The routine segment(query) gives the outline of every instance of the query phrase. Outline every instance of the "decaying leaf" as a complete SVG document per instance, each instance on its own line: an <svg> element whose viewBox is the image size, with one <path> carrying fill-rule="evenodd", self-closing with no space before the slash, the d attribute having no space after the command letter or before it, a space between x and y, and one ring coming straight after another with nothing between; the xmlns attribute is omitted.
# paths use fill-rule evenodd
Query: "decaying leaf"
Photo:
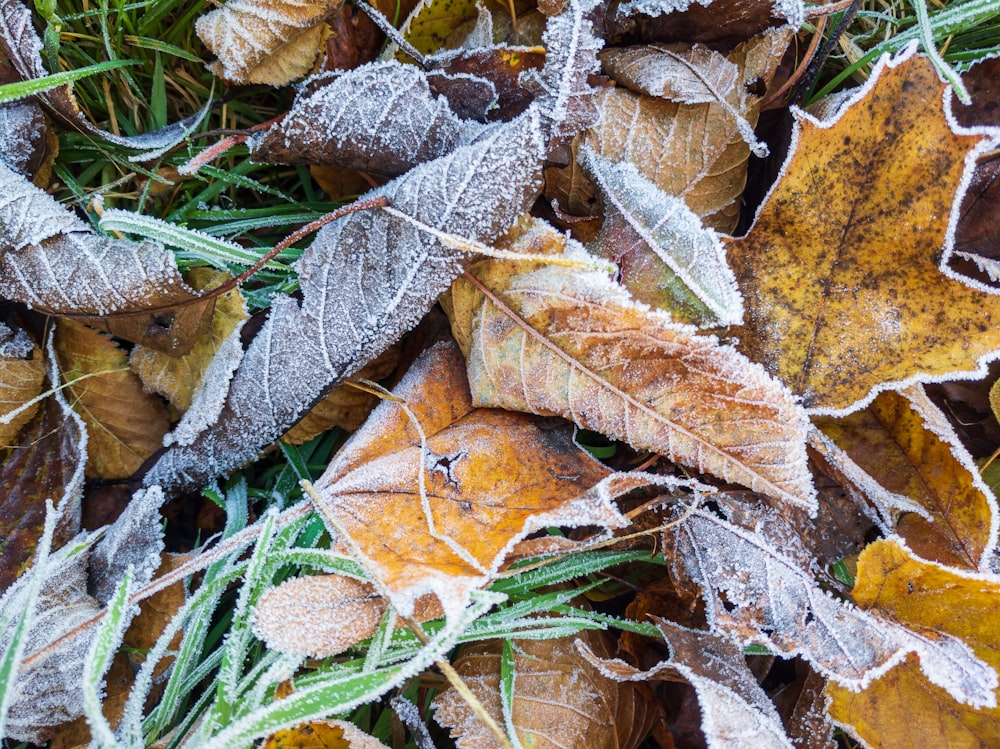
<svg viewBox="0 0 1000 749"><path fill-rule="evenodd" d="M419 595L433 590L450 616L466 608L471 590L490 581L515 543L531 533L552 525L618 527L627 523L609 500L615 484L606 481L611 473L574 444L569 426L493 409L473 409L461 355L453 342L436 344L416 361L394 392L407 406L384 401L336 457L316 485L328 512L337 522L391 594L394 608L408 615Z"/></svg>
<svg viewBox="0 0 1000 749"><path fill-rule="evenodd" d="M418 164L447 154L458 146L470 143L485 127L482 123L460 118L453 110L448 100L432 91L428 75L415 66L392 60L368 64L350 71L339 71L314 78L282 121L251 137L249 144L253 158L259 161L340 166L388 177L398 176Z"/></svg>
<svg viewBox="0 0 1000 749"><path fill-rule="evenodd" d="M4 250L0 257L0 296L49 314L93 319L102 328L127 339L169 351L184 352L211 317L212 300L159 314L145 313L144 309L158 309L197 298L197 294L185 284L177 269L174 256L161 245L152 241L135 242L98 235L84 222L17 173L0 162L0 244Z"/></svg>
<svg viewBox="0 0 1000 749"><path fill-rule="evenodd" d="M640 301L668 311L677 320L707 327L741 324L743 316L742 299L718 236L702 224L681 199L663 193L628 162L614 163L598 155L586 144L581 150L579 158L596 182L604 204L604 219L600 233L593 244L595 253L618 264L621 283Z"/></svg>
<svg viewBox="0 0 1000 749"><path fill-rule="evenodd" d="M665 42L678 41L713 43L723 46L754 36L769 28L786 24L797 29L802 25L804 18L804 7L801 0L626 0L618 5L609 22L609 35L639 34L646 39Z"/></svg>
<svg viewBox="0 0 1000 749"><path fill-rule="evenodd" d="M219 59L215 72L233 83L258 83L281 86L309 72L320 51L323 38L322 22L341 6L342 0L230 0L219 8L198 19L196 29L199 36Z"/></svg>
<svg viewBox="0 0 1000 749"><path fill-rule="evenodd" d="M641 742L649 728L651 713L633 685L607 678L581 655L569 637L551 640L513 640L513 697L511 707L511 724L522 746L537 749L582 749L594 747L616 747L632 749ZM502 640L470 644L462 649L454 663L457 671L488 712L500 725L504 724L500 697ZM450 729L459 749L492 749L497 746L496 739L454 690L448 688L432 702L436 722ZM579 637L599 656L606 657L612 652L606 633L586 629Z"/></svg>
<svg viewBox="0 0 1000 749"><path fill-rule="evenodd" d="M124 478L132 475L147 458L160 447L169 426L165 407L156 397L143 392L141 381L128 367L128 356L111 338L76 321L64 319L58 322L54 344L63 378L68 381L68 396L86 424L89 438L88 476L107 478Z"/></svg>
<svg viewBox="0 0 1000 749"><path fill-rule="evenodd" d="M702 729L709 749L757 749L761 747L792 749L793 745L786 734L774 705L759 684L748 666L741 648L729 638L709 632L690 629L664 619L657 619L656 623L671 650L671 658L646 671L634 668L620 659L609 661L598 658L581 644L582 654L607 677L620 681L642 681L656 676L665 671L675 671L696 689L702 716Z"/></svg>
<svg viewBox="0 0 1000 749"><path fill-rule="evenodd" d="M800 113L797 146L785 166L784 175L768 197L747 237L725 241L746 298L747 326L741 334L741 348L801 396L805 405L821 413L847 413L870 401L874 394L891 386L984 374L982 362L1000 350L1000 298L983 286L965 282L947 268L957 190L976 155L990 144L985 132L954 130L942 109L945 91L930 61L909 51L894 60L882 60L864 90L832 121L818 122Z"/></svg>
<svg viewBox="0 0 1000 749"><path fill-rule="evenodd" d="M438 238L397 215L378 210L355 213L323 227L297 264L303 301L279 295L273 302L269 319L249 347L225 392L226 380L214 383L216 397L187 413L177 430L185 434L184 441L167 451L145 477L146 485L157 483L172 489L195 486L254 457L258 449L281 436L332 386L358 371L414 326L461 271L467 255L444 245ZM395 209L435 229L455 233L479 241L490 242L531 206L540 188L542 137L538 116L531 109L516 120L496 127L476 143L419 166L365 197L387 199ZM204 426L184 431L187 419Z"/></svg>
<svg viewBox="0 0 1000 749"><path fill-rule="evenodd" d="M916 553L928 560L975 570L989 564L996 543L997 515L996 499L981 478L972 458L961 444L946 418L928 399L920 386L913 386L900 393L893 391L882 392L867 408L840 419L821 417L814 422L884 487L915 500L930 513L929 519L910 512L899 521L896 530Z"/></svg>
<svg viewBox="0 0 1000 749"><path fill-rule="evenodd" d="M450 297L454 334L467 357L474 404L570 418L578 425L624 441L639 449L662 453L671 459L795 504L811 507L816 500L805 456L806 418L787 391L760 368L712 336L698 335L695 328L670 321L666 315L635 302L602 273L505 261L482 261L470 271L490 296L466 278L457 281ZM558 245L566 239L549 228L547 242ZM569 241L566 252L583 252L579 246ZM521 240L531 247L531 233Z"/></svg>
<svg viewBox="0 0 1000 749"><path fill-rule="evenodd" d="M872 544L861 554L853 596L858 605L872 612L886 614L913 628L921 628L942 638L960 636L984 661L1000 669L1000 584L995 577L953 570L914 558L900 542L888 539ZM832 699L830 714L847 731L870 745L892 749L916 746L995 747L1000 709L995 704L985 709L956 704L950 695L927 679L912 656L858 693L831 683L827 690Z"/></svg>
<svg viewBox="0 0 1000 749"><path fill-rule="evenodd" d="M297 445L307 441L336 425L349 432L355 431L361 426L378 399L375 395L346 383L336 388L318 403L289 431L281 438L286 442ZM359 378L375 381L383 379L395 370L399 360L399 347L393 346L357 372Z"/></svg>
<svg viewBox="0 0 1000 749"><path fill-rule="evenodd" d="M864 689L911 653L919 654L921 670L929 680L963 703L980 707L996 706L997 673L958 638L922 627L909 629L892 620L838 601L821 589L803 563L812 558L795 540L795 533L774 513L755 513L757 527L751 530L730 523L704 509L692 509L670 535L676 574L685 576L701 587L710 626L741 643L757 642L785 655L801 655L821 673L849 690Z"/></svg>
<svg viewBox="0 0 1000 749"><path fill-rule="evenodd" d="M228 341L231 346L236 344L239 333L249 315L239 290L234 290L217 297L209 328L195 340L190 351L178 357L146 346L136 346L129 357L129 366L140 377L144 390L164 396L181 414L190 407L195 393L204 379L213 358ZM189 281L192 287L199 291L217 287L230 277L226 274L207 267L200 267L190 270Z"/></svg>
<svg viewBox="0 0 1000 749"><path fill-rule="evenodd" d="M23 330L14 330L0 322L0 416L5 416L21 408L40 394L45 374L45 367L40 349L34 344ZM39 408L38 403L22 410L6 423L0 423L0 450L11 446L21 428L31 420Z"/></svg>
<svg viewBox="0 0 1000 749"><path fill-rule="evenodd" d="M390 605L370 583L341 575L330 574L297 578L287 581L265 593L254 612L255 631L271 648L288 653L298 653L321 658L336 655L375 633ZM443 611L436 597L429 594L416 600L412 619L421 623L442 616Z"/></svg>

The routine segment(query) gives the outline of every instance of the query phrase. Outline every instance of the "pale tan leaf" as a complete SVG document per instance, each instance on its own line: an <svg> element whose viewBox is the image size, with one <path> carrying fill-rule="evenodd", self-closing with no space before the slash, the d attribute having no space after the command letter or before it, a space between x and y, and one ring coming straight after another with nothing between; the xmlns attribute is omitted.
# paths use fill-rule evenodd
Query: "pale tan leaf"
<svg viewBox="0 0 1000 749"><path fill-rule="evenodd" d="M130 367L141 378L144 390L164 396L182 414L190 407L193 397L203 380L208 366L224 341L249 318L241 293L237 289L226 293L217 299L210 327L196 339L190 351L180 356L175 356L144 346L135 346L129 358ZM216 287L229 278L228 274L206 267L198 267L190 272L188 280L191 286L199 291Z"/></svg>
<svg viewBox="0 0 1000 749"><path fill-rule="evenodd" d="M761 368L712 336L699 335L695 328L670 321L667 316L634 302L623 290L602 274L546 265L485 261L470 269L489 296L465 277L454 284L451 296L453 331L467 358L475 404L565 417L584 427L624 441L639 449L662 453L670 459L795 504L813 507L816 497L806 462L806 416L788 391ZM565 241L555 231L553 241Z"/></svg>
<svg viewBox="0 0 1000 749"><path fill-rule="evenodd" d="M281 86L308 73L319 53L322 40L322 22L342 5L342 0L232 0L197 20L196 31L206 45L219 59L220 75L233 83L259 83Z"/></svg>
<svg viewBox="0 0 1000 749"><path fill-rule="evenodd" d="M599 55L604 71L619 83L640 93L690 104L712 102L729 94L736 85L740 72L737 66L720 53L701 45L645 45L603 50Z"/></svg>
<svg viewBox="0 0 1000 749"><path fill-rule="evenodd" d="M605 676L581 655L570 637L551 640L514 640L514 690L511 711L512 724L523 747L538 749L593 749L600 746L630 749L642 741L650 725L652 714L633 684L618 682ZM503 726L500 692L502 641L492 640L463 647L454 663L456 670L493 718ZM497 746L496 739L454 690L449 688L434 699L435 721L449 729L460 749L492 749ZM595 652L604 657L610 655L612 645L604 632L588 630L578 636Z"/></svg>
<svg viewBox="0 0 1000 749"><path fill-rule="evenodd" d="M309 411L304 418L281 438L286 442L297 445L302 443L337 425L348 432L356 431L362 424L378 400L375 395L350 385L341 385L335 389ZM393 346L359 371L356 377L374 381L381 380L393 372L398 364L400 352L400 346Z"/></svg>
<svg viewBox="0 0 1000 749"><path fill-rule="evenodd" d="M45 368L40 348L34 345L23 330L14 330L0 322L0 417L20 408L40 394L45 374ZM9 423L0 423L0 450L12 444L21 428L32 419L40 406L36 403L13 417Z"/></svg>
<svg viewBox="0 0 1000 749"><path fill-rule="evenodd" d="M125 478L135 472L145 459L159 448L168 428L166 409L156 397L144 392L139 378L128 369L128 355L110 338L80 323L64 319L57 322L55 347L64 379L72 383L67 389L67 398L86 423L89 439L89 456L86 475L104 478ZM95 375L74 383L84 375Z"/></svg>

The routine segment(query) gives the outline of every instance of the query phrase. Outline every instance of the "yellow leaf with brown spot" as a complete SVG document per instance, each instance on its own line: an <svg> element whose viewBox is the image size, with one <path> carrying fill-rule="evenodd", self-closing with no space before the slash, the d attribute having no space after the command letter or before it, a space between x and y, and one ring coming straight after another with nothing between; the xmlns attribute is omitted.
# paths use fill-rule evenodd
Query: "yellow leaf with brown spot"
<svg viewBox="0 0 1000 749"><path fill-rule="evenodd" d="M138 377L128 369L128 355L108 336L72 320L62 319L56 325L55 348L63 378L68 382L66 398L85 422L89 438L86 474L91 477L108 478L123 478L132 475L146 459L162 445L162 439L169 427L165 407L155 396L145 393Z"/></svg>
<svg viewBox="0 0 1000 749"><path fill-rule="evenodd" d="M288 729L276 732L267 738L263 745L263 749L386 749L384 744L347 721L337 720L316 720Z"/></svg>
<svg viewBox="0 0 1000 749"><path fill-rule="evenodd" d="M929 513L930 519L911 512L902 516L896 529L916 554L931 561L975 570L982 568L997 541L997 511L995 497L980 477L973 461L943 414L929 400L919 385L902 392L883 392L866 408L842 418L822 417L814 419L814 423L886 489L917 501Z"/></svg>
<svg viewBox="0 0 1000 749"><path fill-rule="evenodd" d="M384 583L396 609L407 615L420 594L434 592L450 616L466 607L472 590L491 581L515 542L533 532L552 525L618 527L627 523L610 502L609 471L575 445L569 424L497 410L473 408L460 352L451 341L434 345L415 362L393 393L404 402L384 401L346 445L315 486L325 505L325 515L339 525L338 532L347 535L366 566ZM631 488L637 480L622 479Z"/></svg>
<svg viewBox="0 0 1000 749"><path fill-rule="evenodd" d="M896 541L877 541L861 553L853 596L859 606L893 616L909 627L930 633L939 632L957 636L994 669L1000 668L1000 582L994 577L961 572L916 559ZM834 720L870 745L888 749L909 749L918 746L968 749L1000 746L1000 707L974 709L956 702L943 689L930 683L921 671L913 654L859 693L829 683L826 691L832 699L830 714Z"/></svg>
<svg viewBox="0 0 1000 749"><path fill-rule="evenodd" d="M181 356L172 356L167 353L143 346L138 346L134 348L129 360L132 370L139 376L146 391L161 395L183 414L190 407L194 394L201 384L208 366L226 339L249 318L241 293L237 288L222 295L217 299L209 328L195 340L191 350ZM230 278L229 274L205 267L198 267L189 272L188 284L199 291L217 287Z"/></svg>
<svg viewBox="0 0 1000 749"><path fill-rule="evenodd" d="M957 373L974 374L1000 347L1000 297L966 283L946 268L949 220L970 158L989 143L982 134L955 134L943 110L945 90L929 60L911 53L876 67L868 86L833 120L820 123L800 114L797 144L780 180L761 209L748 236L725 242L747 304L747 324L740 332L741 348L782 380L810 407L824 413L844 413L855 409L877 391L895 385L943 380Z"/></svg>
<svg viewBox="0 0 1000 749"><path fill-rule="evenodd" d="M40 394L45 376L45 368L41 351L27 336L23 331L14 331L0 323L0 417L20 408ZM30 421L38 410L39 404L36 403L22 411L11 419L9 423L0 423L0 450L12 444L21 428Z"/></svg>

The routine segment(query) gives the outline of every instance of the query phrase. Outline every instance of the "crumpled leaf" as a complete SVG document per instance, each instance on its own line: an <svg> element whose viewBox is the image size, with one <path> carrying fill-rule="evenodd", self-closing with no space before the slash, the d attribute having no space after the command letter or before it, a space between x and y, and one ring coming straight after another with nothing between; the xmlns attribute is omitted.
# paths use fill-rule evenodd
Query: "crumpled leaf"
<svg viewBox="0 0 1000 749"><path fill-rule="evenodd" d="M1000 313L1000 299L984 286L965 283L946 266L951 249L950 218L967 165L990 143L984 132L954 131L941 107L945 91L930 61L909 51L894 60L882 60L865 88L835 120L819 123L800 113L797 146L746 238L724 240L746 298L748 324L740 334L741 349L788 385L815 412L843 414L858 409L887 387L983 374L982 362L1000 349L1000 329L994 323Z"/></svg>
<svg viewBox="0 0 1000 749"><path fill-rule="evenodd" d="M71 320L64 319L57 322L55 347L63 377L69 383L67 389L70 399L86 424L89 440L88 476L104 478L124 478L132 475L144 461L160 447L169 426L165 407L157 398L144 392L139 378L128 369L128 356L112 339L89 327Z"/></svg>
<svg viewBox="0 0 1000 749"><path fill-rule="evenodd" d="M343 531L390 593L394 608L408 615L419 595L433 590L450 616L466 608L471 591L491 581L515 542L547 526L580 526L621 527L627 523L610 501L615 485L609 471L574 444L569 426L496 410L473 409L461 355L452 341L433 346L415 362L393 393L404 401L420 428L398 403L384 401L336 457L316 484L327 514L334 516ZM628 490L642 483L623 480ZM426 453L422 449L421 430L426 439Z"/></svg>
<svg viewBox="0 0 1000 749"><path fill-rule="evenodd" d="M211 317L212 299L161 314L145 313L144 309L166 307L198 298L196 293L185 284L177 269L173 255L160 244L151 241L137 242L98 235L85 223L23 177L0 162L0 283L0 296L49 314L76 317L89 321L118 336L168 351L184 352Z"/></svg>
<svg viewBox="0 0 1000 749"><path fill-rule="evenodd" d="M774 512L755 512L756 529L741 528L704 509L691 509L669 535L675 574L686 577L701 587L710 626L743 644L759 643L785 655L801 655L821 673L849 690L868 689L873 681L915 651L919 656L921 669L928 679L965 704L982 707L996 706L997 675L991 666L979 659L961 640L936 630L906 628L892 619L862 610L833 598L817 584L805 565L812 558L795 540L794 531Z"/></svg>
<svg viewBox="0 0 1000 749"><path fill-rule="evenodd" d="M675 319L705 327L741 324L743 316L743 303L733 274L727 263L724 249L716 234L703 226L681 199L664 194L629 162L614 163L598 155L586 144L580 151L580 161L595 179L604 204L604 223L592 246L596 254L611 260L619 266L620 281L638 300L670 312Z"/></svg>
<svg viewBox="0 0 1000 749"><path fill-rule="evenodd" d="M786 734L776 709L747 665L742 649L730 639L711 632L689 629L664 619L656 619L656 624L671 649L671 658L645 671L633 667L620 659L608 660L600 659L580 643L581 652L603 675L618 681L643 681L657 676L664 671L679 673L696 690L702 717L702 728L708 749L757 749L761 747L792 749L793 745Z"/></svg>
<svg viewBox="0 0 1000 749"><path fill-rule="evenodd" d="M1000 668L1000 610L1000 585L995 577L954 570L914 558L900 541L891 539L872 543L859 557L855 588L852 594L859 607L893 618L906 625L961 638L981 657L995 668ZM984 747L996 746L1000 708L977 709L955 703L950 695L927 679L912 656L857 694L831 683L826 690L832 699L829 712L837 724L867 743L891 749L917 746Z"/></svg>
<svg viewBox="0 0 1000 749"><path fill-rule="evenodd" d="M320 51L323 35L322 22L340 7L342 0L229 0L225 4L198 19L195 26L198 36L219 59L213 72L234 83L256 83L282 86L309 72Z"/></svg>
<svg viewBox="0 0 1000 749"><path fill-rule="evenodd" d="M538 749L586 749L594 747L633 749L642 741L651 723L652 713L633 685L620 683L606 677L581 655L569 637L550 640L513 640L514 685L511 713L513 727L522 746ZM502 641L493 640L469 644L462 648L453 666L487 711L500 725L504 725L500 696ZM495 738L453 689L449 687L432 701L436 721L449 730L459 749L492 749L498 746ZM612 647L605 632L585 630L578 637L603 658L610 654Z"/></svg>
<svg viewBox="0 0 1000 749"><path fill-rule="evenodd" d="M240 291L235 289L217 297L209 328L196 339L188 352L178 357L146 346L135 346L129 357L129 366L140 378L145 391L161 395L182 413L190 407L195 393L204 379L213 357L217 354L227 340L231 341L238 335L249 316ZM192 287L200 291L217 287L229 278L228 274L206 267L198 267L190 270L189 279Z"/></svg>
<svg viewBox="0 0 1000 749"><path fill-rule="evenodd" d="M867 408L840 419L817 417L815 423L885 488L916 500L931 515L927 519L913 512L903 515L895 529L915 552L926 559L944 564L985 571L996 543L998 514L995 496L980 476L977 467L943 414L929 400L920 386L913 386L902 392L888 391L879 394Z"/></svg>
<svg viewBox="0 0 1000 749"><path fill-rule="evenodd" d="M329 574L296 578L284 582L264 593L254 612L254 627L257 634L271 648L287 653L297 653L321 658L336 655L374 634L390 605L377 591L373 584L341 575ZM412 619L421 623L443 616L443 611L437 598L431 594L416 600Z"/></svg>
<svg viewBox="0 0 1000 749"><path fill-rule="evenodd" d="M256 456L257 450L285 433L326 390L356 372L414 326L459 273L467 256L394 214L375 210L355 213L323 227L297 264L303 301L283 296L275 297L268 320L248 348L227 390L206 405L208 415L192 407L176 430L180 432L189 418L209 426L186 432L184 441L165 452L144 479L146 485L157 483L171 489L192 488ZM537 115L530 110L516 120L497 127L477 143L420 166L364 197L386 197L395 209L435 228L489 243L531 205L540 188L541 131Z"/></svg>
<svg viewBox="0 0 1000 749"><path fill-rule="evenodd" d="M45 374L45 367L41 351L21 329L14 330L0 322L0 417L20 408L40 394ZM32 419L40 407L37 403L20 412L7 423L0 423L0 450L12 445L20 429Z"/></svg>
<svg viewBox="0 0 1000 749"><path fill-rule="evenodd" d="M629 298L628 294L601 273L506 261L483 261L469 271L491 293L490 297L465 278L455 283L450 298L453 331L467 359L474 404L569 418L580 426L627 442L637 449L662 453L672 460L799 505L812 507L816 499L806 464L805 439L807 425L804 413L782 386L733 349ZM564 238L550 229L547 242L557 246ZM567 251L581 253L578 245L569 241ZM534 237L529 233L523 240L530 247Z"/></svg>
<svg viewBox="0 0 1000 749"><path fill-rule="evenodd" d="M338 166L390 177L398 176L418 164L447 154L458 146L470 143L486 127L481 123L460 118L453 110L448 100L432 91L427 73L414 66L391 60L371 63L349 71L322 75L312 79L283 120L264 131L253 134L248 142L252 157L258 161Z"/></svg>
<svg viewBox="0 0 1000 749"><path fill-rule="evenodd" d="M334 389L318 403L291 429L281 438L287 443L297 445L307 441L330 428L338 426L348 432L356 431L363 423L378 399L375 395L348 384L344 384ZM400 351L398 346L392 346L358 372L357 377L373 381L381 380L393 372L398 364Z"/></svg>

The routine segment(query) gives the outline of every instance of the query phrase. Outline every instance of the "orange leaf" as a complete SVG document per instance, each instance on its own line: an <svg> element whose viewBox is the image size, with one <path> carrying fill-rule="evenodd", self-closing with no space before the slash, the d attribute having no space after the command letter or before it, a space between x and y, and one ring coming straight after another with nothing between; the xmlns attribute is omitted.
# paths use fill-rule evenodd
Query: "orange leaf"
<svg viewBox="0 0 1000 749"><path fill-rule="evenodd" d="M157 398L144 392L139 378L128 369L128 356L111 338L83 324L62 318L56 326L55 347L64 378L71 383L67 388L67 398L85 421L89 437L87 475L103 478L125 478L135 472L145 459L158 449L168 428L166 409ZM84 379L78 379L86 375L95 375Z"/></svg>
<svg viewBox="0 0 1000 749"><path fill-rule="evenodd" d="M959 636L976 654L994 668L1000 667L1000 582L994 577L960 572L916 559L897 541L879 541L869 546L860 556L854 597L860 607L886 612L910 627ZM862 691L856 693L830 683L827 690L832 699L830 710L832 718L873 747L908 749L915 746L942 747L1000 747L997 726L1000 722L1000 707L976 709L956 702L942 689L930 683L922 673L913 655Z"/></svg>
<svg viewBox="0 0 1000 749"><path fill-rule="evenodd" d="M989 143L981 132L953 131L942 105L945 89L928 59L910 53L876 67L869 85L832 121L818 122L800 113L797 147L785 166L785 173L759 213L748 236L726 242L749 309L746 329L740 332L741 347L801 396L805 405L823 413L846 413L870 399L873 393L903 383L939 381L958 373L982 373L981 363L1000 349L1000 298L964 282L945 266L951 250L950 222L966 168Z"/></svg>
<svg viewBox="0 0 1000 749"><path fill-rule="evenodd" d="M980 570L985 555L996 545L997 523L996 499L980 477L971 457L959 441L946 418L929 400L918 385L901 394L893 391L883 392L865 409L841 419L819 418L814 422L885 488L915 500L929 512L929 519L909 512L899 520L897 531L917 554L926 559L950 565Z"/></svg>
<svg viewBox="0 0 1000 749"><path fill-rule="evenodd" d="M489 581L516 541L549 525L619 527L627 522L611 504L604 481L611 473L575 445L568 425L496 410L473 409L460 352L452 342L434 345L417 360L394 392L413 416L413 422L399 403L384 401L348 443L316 485L329 510L366 560L366 568L377 574L393 596L393 605L404 614L410 614L416 596L433 590L450 616L466 606L469 591ZM427 440L425 453L416 421Z"/></svg>

